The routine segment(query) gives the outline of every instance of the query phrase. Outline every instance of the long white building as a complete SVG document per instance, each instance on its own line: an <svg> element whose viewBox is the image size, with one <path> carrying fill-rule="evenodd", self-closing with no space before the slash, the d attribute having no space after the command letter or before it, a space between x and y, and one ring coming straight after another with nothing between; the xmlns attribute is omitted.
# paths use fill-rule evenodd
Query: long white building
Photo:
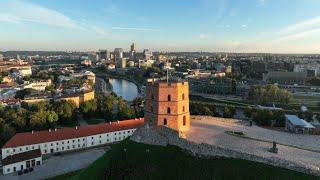
<svg viewBox="0 0 320 180"><path fill-rule="evenodd" d="M115 142L120 141L132 135L135 130L144 123L144 118L135 119L95 125L91 125L72 128L52 129L41 131L37 131L18 133L9 140L2 148L2 156L3 174L13 173L13 172L22 170L42 164L42 155L60 152L70 151L93 147Z"/></svg>

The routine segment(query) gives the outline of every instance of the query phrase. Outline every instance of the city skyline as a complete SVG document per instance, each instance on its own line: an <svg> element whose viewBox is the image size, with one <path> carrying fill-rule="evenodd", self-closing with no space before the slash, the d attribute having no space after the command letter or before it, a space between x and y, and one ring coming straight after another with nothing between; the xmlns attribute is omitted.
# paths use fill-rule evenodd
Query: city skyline
<svg viewBox="0 0 320 180"><path fill-rule="evenodd" d="M211 0L177 1L173 2L167 1L129 1L113 1L109 0L85 1L50 1L30 0L26 1L16 0L12 1L4 0L0 4L3 9L0 13L0 50L4 51L9 50L95 50L107 48L111 50L117 47L122 47L127 52L130 47L130 42L138 43L137 50L141 51L146 48L156 51L195 51L252 53L256 52L275 53L320 53L320 17L317 11L320 2L316 0L298 1L284 0L280 2L273 0L252 0L244 2L227 0Z"/></svg>

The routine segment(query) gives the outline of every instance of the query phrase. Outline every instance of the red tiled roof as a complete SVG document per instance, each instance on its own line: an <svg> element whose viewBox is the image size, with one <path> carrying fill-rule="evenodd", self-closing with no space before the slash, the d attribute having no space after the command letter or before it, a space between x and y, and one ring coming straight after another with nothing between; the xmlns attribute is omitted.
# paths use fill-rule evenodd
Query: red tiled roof
<svg viewBox="0 0 320 180"><path fill-rule="evenodd" d="M129 129L137 128L144 123L144 117L139 119L135 119L127 120L116 122L99 124L97 125L93 125L81 126L77 128L64 128L55 130L51 130L51 132L48 130L29 132L19 133L15 134L9 141L8 140L2 148L8 148L22 146L42 143L62 140L82 137L111 132Z"/></svg>
<svg viewBox="0 0 320 180"><path fill-rule="evenodd" d="M41 157L42 153L41 155L41 150L39 149L35 149L37 150L33 150L29 151L16 154L9 156L8 156L2 160L2 165L7 165L12 164L18 162L24 161L32 159L39 157Z"/></svg>

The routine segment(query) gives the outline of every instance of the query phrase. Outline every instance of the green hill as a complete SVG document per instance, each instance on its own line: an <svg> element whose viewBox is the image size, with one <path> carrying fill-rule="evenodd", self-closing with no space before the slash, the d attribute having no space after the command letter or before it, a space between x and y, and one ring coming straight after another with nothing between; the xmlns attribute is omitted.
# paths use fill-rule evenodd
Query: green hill
<svg viewBox="0 0 320 180"><path fill-rule="evenodd" d="M134 142L128 139L116 144L112 145L112 149L87 168L79 172L75 176L74 173L72 179L146 179L282 179L319 179L319 178L289 170L249 161L236 159L218 158L201 158L195 157L177 147L173 146L164 147L158 146L153 146ZM61 177L57 179L63 179L63 175Z"/></svg>

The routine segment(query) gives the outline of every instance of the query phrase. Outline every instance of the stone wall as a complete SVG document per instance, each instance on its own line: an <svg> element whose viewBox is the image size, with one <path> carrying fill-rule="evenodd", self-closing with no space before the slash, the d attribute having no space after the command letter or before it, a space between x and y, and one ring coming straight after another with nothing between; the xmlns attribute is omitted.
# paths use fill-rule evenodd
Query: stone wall
<svg viewBox="0 0 320 180"><path fill-rule="evenodd" d="M319 169L317 172L313 167L306 167L305 165L290 161L275 157L264 157L237 151L218 146L203 143L199 144L184 139L182 134L172 129L162 126L155 129L144 126L136 131L131 137L131 139L137 142L146 144L166 146L168 144L177 146L190 153L195 156L204 157L220 157L241 159L258 162L270 165L281 167L292 170L309 174L320 175Z"/></svg>

